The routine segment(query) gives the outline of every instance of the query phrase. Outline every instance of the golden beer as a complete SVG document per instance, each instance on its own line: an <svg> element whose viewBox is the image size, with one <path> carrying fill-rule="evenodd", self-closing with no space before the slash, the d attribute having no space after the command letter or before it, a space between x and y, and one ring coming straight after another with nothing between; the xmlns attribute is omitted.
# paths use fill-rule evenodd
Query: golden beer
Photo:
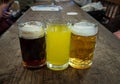
<svg viewBox="0 0 120 84"><path fill-rule="evenodd" d="M79 26L77 23L78 26L74 26L74 29L72 30L71 41L71 51L69 64L74 68L81 69L89 68L92 64L92 60L94 52L96 42L96 38L97 30L95 27L96 26L91 25L91 28L89 23L89 26L85 25L83 25L81 26L79 22Z"/></svg>

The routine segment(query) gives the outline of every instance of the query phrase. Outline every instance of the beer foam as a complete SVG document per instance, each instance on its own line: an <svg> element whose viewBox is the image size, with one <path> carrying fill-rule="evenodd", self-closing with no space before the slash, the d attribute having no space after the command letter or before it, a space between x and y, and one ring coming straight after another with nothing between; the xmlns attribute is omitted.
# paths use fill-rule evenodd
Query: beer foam
<svg viewBox="0 0 120 84"><path fill-rule="evenodd" d="M92 36L96 34L97 34L98 30L98 28L96 28L96 25L92 23L85 21L81 22L79 22L74 24L71 28L72 33L77 35L86 36Z"/></svg>
<svg viewBox="0 0 120 84"><path fill-rule="evenodd" d="M32 39L39 38L44 36L44 29L42 28L42 24L37 22L36 21L34 25L32 21L32 23L30 22L25 22L27 23L23 23L22 26L19 27L19 37L22 37L28 39Z"/></svg>

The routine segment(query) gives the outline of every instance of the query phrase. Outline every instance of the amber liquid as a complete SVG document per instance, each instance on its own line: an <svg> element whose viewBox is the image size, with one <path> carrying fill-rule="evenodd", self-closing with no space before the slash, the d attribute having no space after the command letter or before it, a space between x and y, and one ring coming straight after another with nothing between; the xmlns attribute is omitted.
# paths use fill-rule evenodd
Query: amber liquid
<svg viewBox="0 0 120 84"><path fill-rule="evenodd" d="M45 37L40 37L42 38L32 39L19 38L20 40L21 51L22 53L23 63L24 67L29 68L37 68L41 67L45 65L46 58L45 55L46 57L45 52Z"/></svg>
<svg viewBox="0 0 120 84"><path fill-rule="evenodd" d="M71 39L71 51L70 58L70 62L69 62L71 66L78 69L82 69L89 68L91 66L92 62L92 60L94 52L96 41L96 35L92 36L84 36L76 35L72 34Z"/></svg>

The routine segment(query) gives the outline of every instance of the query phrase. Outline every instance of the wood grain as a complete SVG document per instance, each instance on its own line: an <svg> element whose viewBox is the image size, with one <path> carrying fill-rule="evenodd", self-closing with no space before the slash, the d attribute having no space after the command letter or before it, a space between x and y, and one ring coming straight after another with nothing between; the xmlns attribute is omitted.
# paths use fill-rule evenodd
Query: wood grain
<svg viewBox="0 0 120 84"><path fill-rule="evenodd" d="M13 25L11 27L4 35L0 37L0 84L119 84L120 82L120 40L119 40L110 32L103 26L90 16L79 8L79 6L78 6L72 2L65 2L63 3L61 2L57 4L63 6L63 10L62 10L58 12L34 12L30 9ZM40 69L36 70L28 70L24 68L23 67L21 63L22 59L21 58L21 53L19 43L18 34L17 23L19 22L23 22L32 20L36 20L41 21L46 23L48 20L49 19L59 19L59 17L61 17L65 20L69 21L70 19L71 21L78 20L82 20L84 19L93 22L97 23L99 28L99 32L97 42L97 44L93 61L93 64L91 68L86 70L80 70L74 69L70 67L68 69L61 71L52 71L50 70L45 66ZM76 16L67 16L66 13L72 11L76 12L79 14Z"/></svg>

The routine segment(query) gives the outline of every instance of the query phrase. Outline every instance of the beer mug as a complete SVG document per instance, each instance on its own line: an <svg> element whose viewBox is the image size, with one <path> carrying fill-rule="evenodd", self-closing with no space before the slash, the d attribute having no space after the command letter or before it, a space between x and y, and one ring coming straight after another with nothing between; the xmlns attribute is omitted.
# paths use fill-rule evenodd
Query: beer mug
<svg viewBox="0 0 120 84"><path fill-rule="evenodd" d="M53 21L49 23L47 23L46 36L46 46L47 62L47 67L52 70L63 70L67 68L68 66L69 59L70 49L70 42L71 32L69 28L69 27L65 21L65 23L60 21L60 22L58 21L57 23L56 19L53 23Z"/></svg>
<svg viewBox="0 0 120 84"><path fill-rule="evenodd" d="M69 63L71 67L72 66L73 68L80 69L84 69L88 68L92 65L92 61L94 53L96 42L96 38L98 37L96 37L98 32L98 28L96 24L86 21L80 21L82 22L78 22L74 24L71 28L72 33L71 38L71 50Z"/></svg>
<svg viewBox="0 0 120 84"><path fill-rule="evenodd" d="M21 50L23 62L23 66L29 69L35 68L39 68L45 65L46 58L45 55L46 57L45 50L45 36L43 26L41 22L35 21L28 21L30 22L21 23L20 22L18 26L19 26L18 30L19 28L19 38Z"/></svg>

